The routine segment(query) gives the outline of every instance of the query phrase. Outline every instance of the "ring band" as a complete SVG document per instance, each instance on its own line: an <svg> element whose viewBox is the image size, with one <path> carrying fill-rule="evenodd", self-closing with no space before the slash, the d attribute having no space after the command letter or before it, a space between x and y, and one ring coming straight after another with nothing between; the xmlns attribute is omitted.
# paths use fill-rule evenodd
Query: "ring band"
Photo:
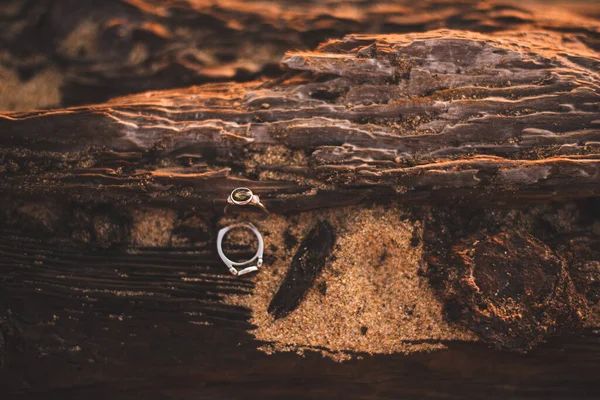
<svg viewBox="0 0 600 400"><path fill-rule="evenodd" d="M224 209L224 213L227 214L228 209L231 205L244 206L248 205L257 207L269 215L269 212L266 208L261 202L259 196L254 194L251 190L245 187L240 187L233 190L227 199L227 204Z"/></svg>
<svg viewBox="0 0 600 400"><path fill-rule="evenodd" d="M238 276L244 275L251 272L258 271L258 268L262 266L263 260L264 244L262 236L256 227L252 223L246 222L231 225L219 230L217 238L217 249L220 257L233 275ZM253 232L258 240L258 248L256 254L249 260L241 262L236 262L229 259L224 253L222 246L222 242L225 235L231 230L237 228L246 228ZM256 260L256 265L250 266L239 270L235 267L242 267L255 262Z"/></svg>

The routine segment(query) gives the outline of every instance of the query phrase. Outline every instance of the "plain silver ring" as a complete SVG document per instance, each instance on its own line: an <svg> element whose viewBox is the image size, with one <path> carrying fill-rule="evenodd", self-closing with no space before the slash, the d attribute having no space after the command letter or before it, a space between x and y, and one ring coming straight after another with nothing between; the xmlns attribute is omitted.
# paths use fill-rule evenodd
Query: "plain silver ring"
<svg viewBox="0 0 600 400"><path fill-rule="evenodd" d="M262 236L256 227L251 223L245 222L243 223L239 223L228 226L219 230L217 238L217 249L220 257L233 275L238 276L244 275L251 272L258 271L258 268L262 266L263 260L264 244ZM236 262L229 259L224 253L222 246L222 242L225 235L231 230L238 228L246 228L253 232L258 241L258 248L256 254L249 260L240 262ZM256 262L256 265L250 266L239 270L235 267L241 267Z"/></svg>

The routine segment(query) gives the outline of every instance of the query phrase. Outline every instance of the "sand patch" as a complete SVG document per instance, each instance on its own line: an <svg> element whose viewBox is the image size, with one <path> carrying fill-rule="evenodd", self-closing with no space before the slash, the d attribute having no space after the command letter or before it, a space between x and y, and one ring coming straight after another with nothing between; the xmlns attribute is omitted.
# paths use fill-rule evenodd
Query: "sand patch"
<svg viewBox="0 0 600 400"><path fill-rule="evenodd" d="M232 296L227 299L228 303L245 306L252 310L252 323L257 326L252 332L258 340L266 342L262 350L269 353L276 351L295 351L301 355L306 349L316 349L338 360L347 359L350 353L386 354L393 353L407 353L444 348L444 341L473 341L477 338L460 326L451 325L443 320L441 304L435 297L425 278L419 275L422 247L419 239L420 223L410 223L400 209L360 208L308 213L298 216L296 222L279 216L271 216L255 223L265 235L266 252L278 249L270 256L275 259L255 276L256 288L251 296ZM285 275L297 246L285 251L284 236L286 230L300 241L318 219L327 219L337 231L337 241L332 257L300 306L287 317L277 320L267 313L267 308Z"/></svg>

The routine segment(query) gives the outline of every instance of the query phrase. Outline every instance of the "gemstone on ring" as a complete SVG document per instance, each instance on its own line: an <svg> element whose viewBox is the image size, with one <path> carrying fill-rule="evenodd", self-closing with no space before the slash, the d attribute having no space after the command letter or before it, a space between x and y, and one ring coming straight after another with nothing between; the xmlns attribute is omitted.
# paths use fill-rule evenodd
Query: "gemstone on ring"
<svg viewBox="0 0 600 400"><path fill-rule="evenodd" d="M253 196L253 194L251 190L247 188L237 188L232 191L231 196L231 197L236 204L245 204L251 201Z"/></svg>
<svg viewBox="0 0 600 400"><path fill-rule="evenodd" d="M261 202L259 196L254 194L251 190L245 187L240 187L233 190L230 194L227 199L227 204L224 209L224 213L227 214L227 211L230 205L243 206L247 205L257 207L267 214L269 214L269 212L266 208Z"/></svg>

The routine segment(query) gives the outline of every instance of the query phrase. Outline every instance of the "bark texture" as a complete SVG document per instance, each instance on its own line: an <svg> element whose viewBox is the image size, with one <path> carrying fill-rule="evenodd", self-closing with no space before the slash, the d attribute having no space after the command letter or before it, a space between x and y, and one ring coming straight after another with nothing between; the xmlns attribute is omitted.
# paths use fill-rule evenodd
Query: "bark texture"
<svg viewBox="0 0 600 400"><path fill-rule="evenodd" d="M366 198L392 199L407 202L457 201L472 204L498 204L573 199L598 195L600 188L598 55L579 43L563 48L563 37L547 33L489 36L453 31L441 31L424 34L376 36L353 36L323 44L315 53L289 52L281 63L295 73L283 81L240 84L218 84L179 90L147 93L115 99L106 104L62 110L15 113L0 116L2 186L7 193L24 198L43 195L93 203L131 204L146 203L206 207L218 205L234 187L251 184L275 212L299 211L329 205L354 203Z"/></svg>
<svg viewBox="0 0 600 400"><path fill-rule="evenodd" d="M16 110L85 104L104 101L115 96L150 90L165 89L209 82L229 80L247 81L262 76L280 75L279 62L284 52L291 49L310 50L329 38L338 38L350 33L397 33L420 32L442 28L461 29L487 33L511 30L543 30L568 33L595 49L600 48L600 34L594 20L545 3L542 7L522 2L498 1L463 1L455 2L431 0L419 2L358 0L341 4L333 0L274 1L204 0L169 1L153 0L105 0L100 7L94 0L11 0L3 2L0 12L2 56L0 60L0 72L3 82L0 91L0 109ZM594 16L593 12L578 7L570 3L570 9Z"/></svg>
<svg viewBox="0 0 600 400"><path fill-rule="evenodd" d="M444 30L402 35L352 35L320 45L316 51L292 51L281 60L288 74L276 80L208 85L127 96L100 105L0 114L0 180L2 208L0 299L0 362L5 366L1 378L11 394L29 398L59 397L125 398L142 395L153 398L242 397L257 389L265 399L289 396L320 397L340 390L358 398L482 396L490 386L496 390L487 398L565 398L598 396L597 373L600 363L600 337L595 329L580 330L598 300L600 215L596 212L600 183L600 79L592 25L585 33L509 32L489 34ZM414 244L423 246L423 274L445 305L445 318L474 330L482 340L505 350L527 351L547 339L530 357L494 351L475 343L444 343L450 349L429 354L370 356L337 366L310 351L302 361L294 354L263 355L251 335L251 309L227 304L226 296L250 294L254 287L253 277L240 279L227 275L214 251L213 241L227 194L236 187L249 186L290 228L308 211L346 206L401 203L423 227ZM316 263L299 276L292 261L289 280L281 287L276 303L292 314L305 285L294 286L294 277L310 284ZM289 234L288 247L321 246L321 242ZM549 338L554 334L575 332L578 337ZM230 248L243 257L245 245ZM298 249L298 260L311 251Z"/></svg>

